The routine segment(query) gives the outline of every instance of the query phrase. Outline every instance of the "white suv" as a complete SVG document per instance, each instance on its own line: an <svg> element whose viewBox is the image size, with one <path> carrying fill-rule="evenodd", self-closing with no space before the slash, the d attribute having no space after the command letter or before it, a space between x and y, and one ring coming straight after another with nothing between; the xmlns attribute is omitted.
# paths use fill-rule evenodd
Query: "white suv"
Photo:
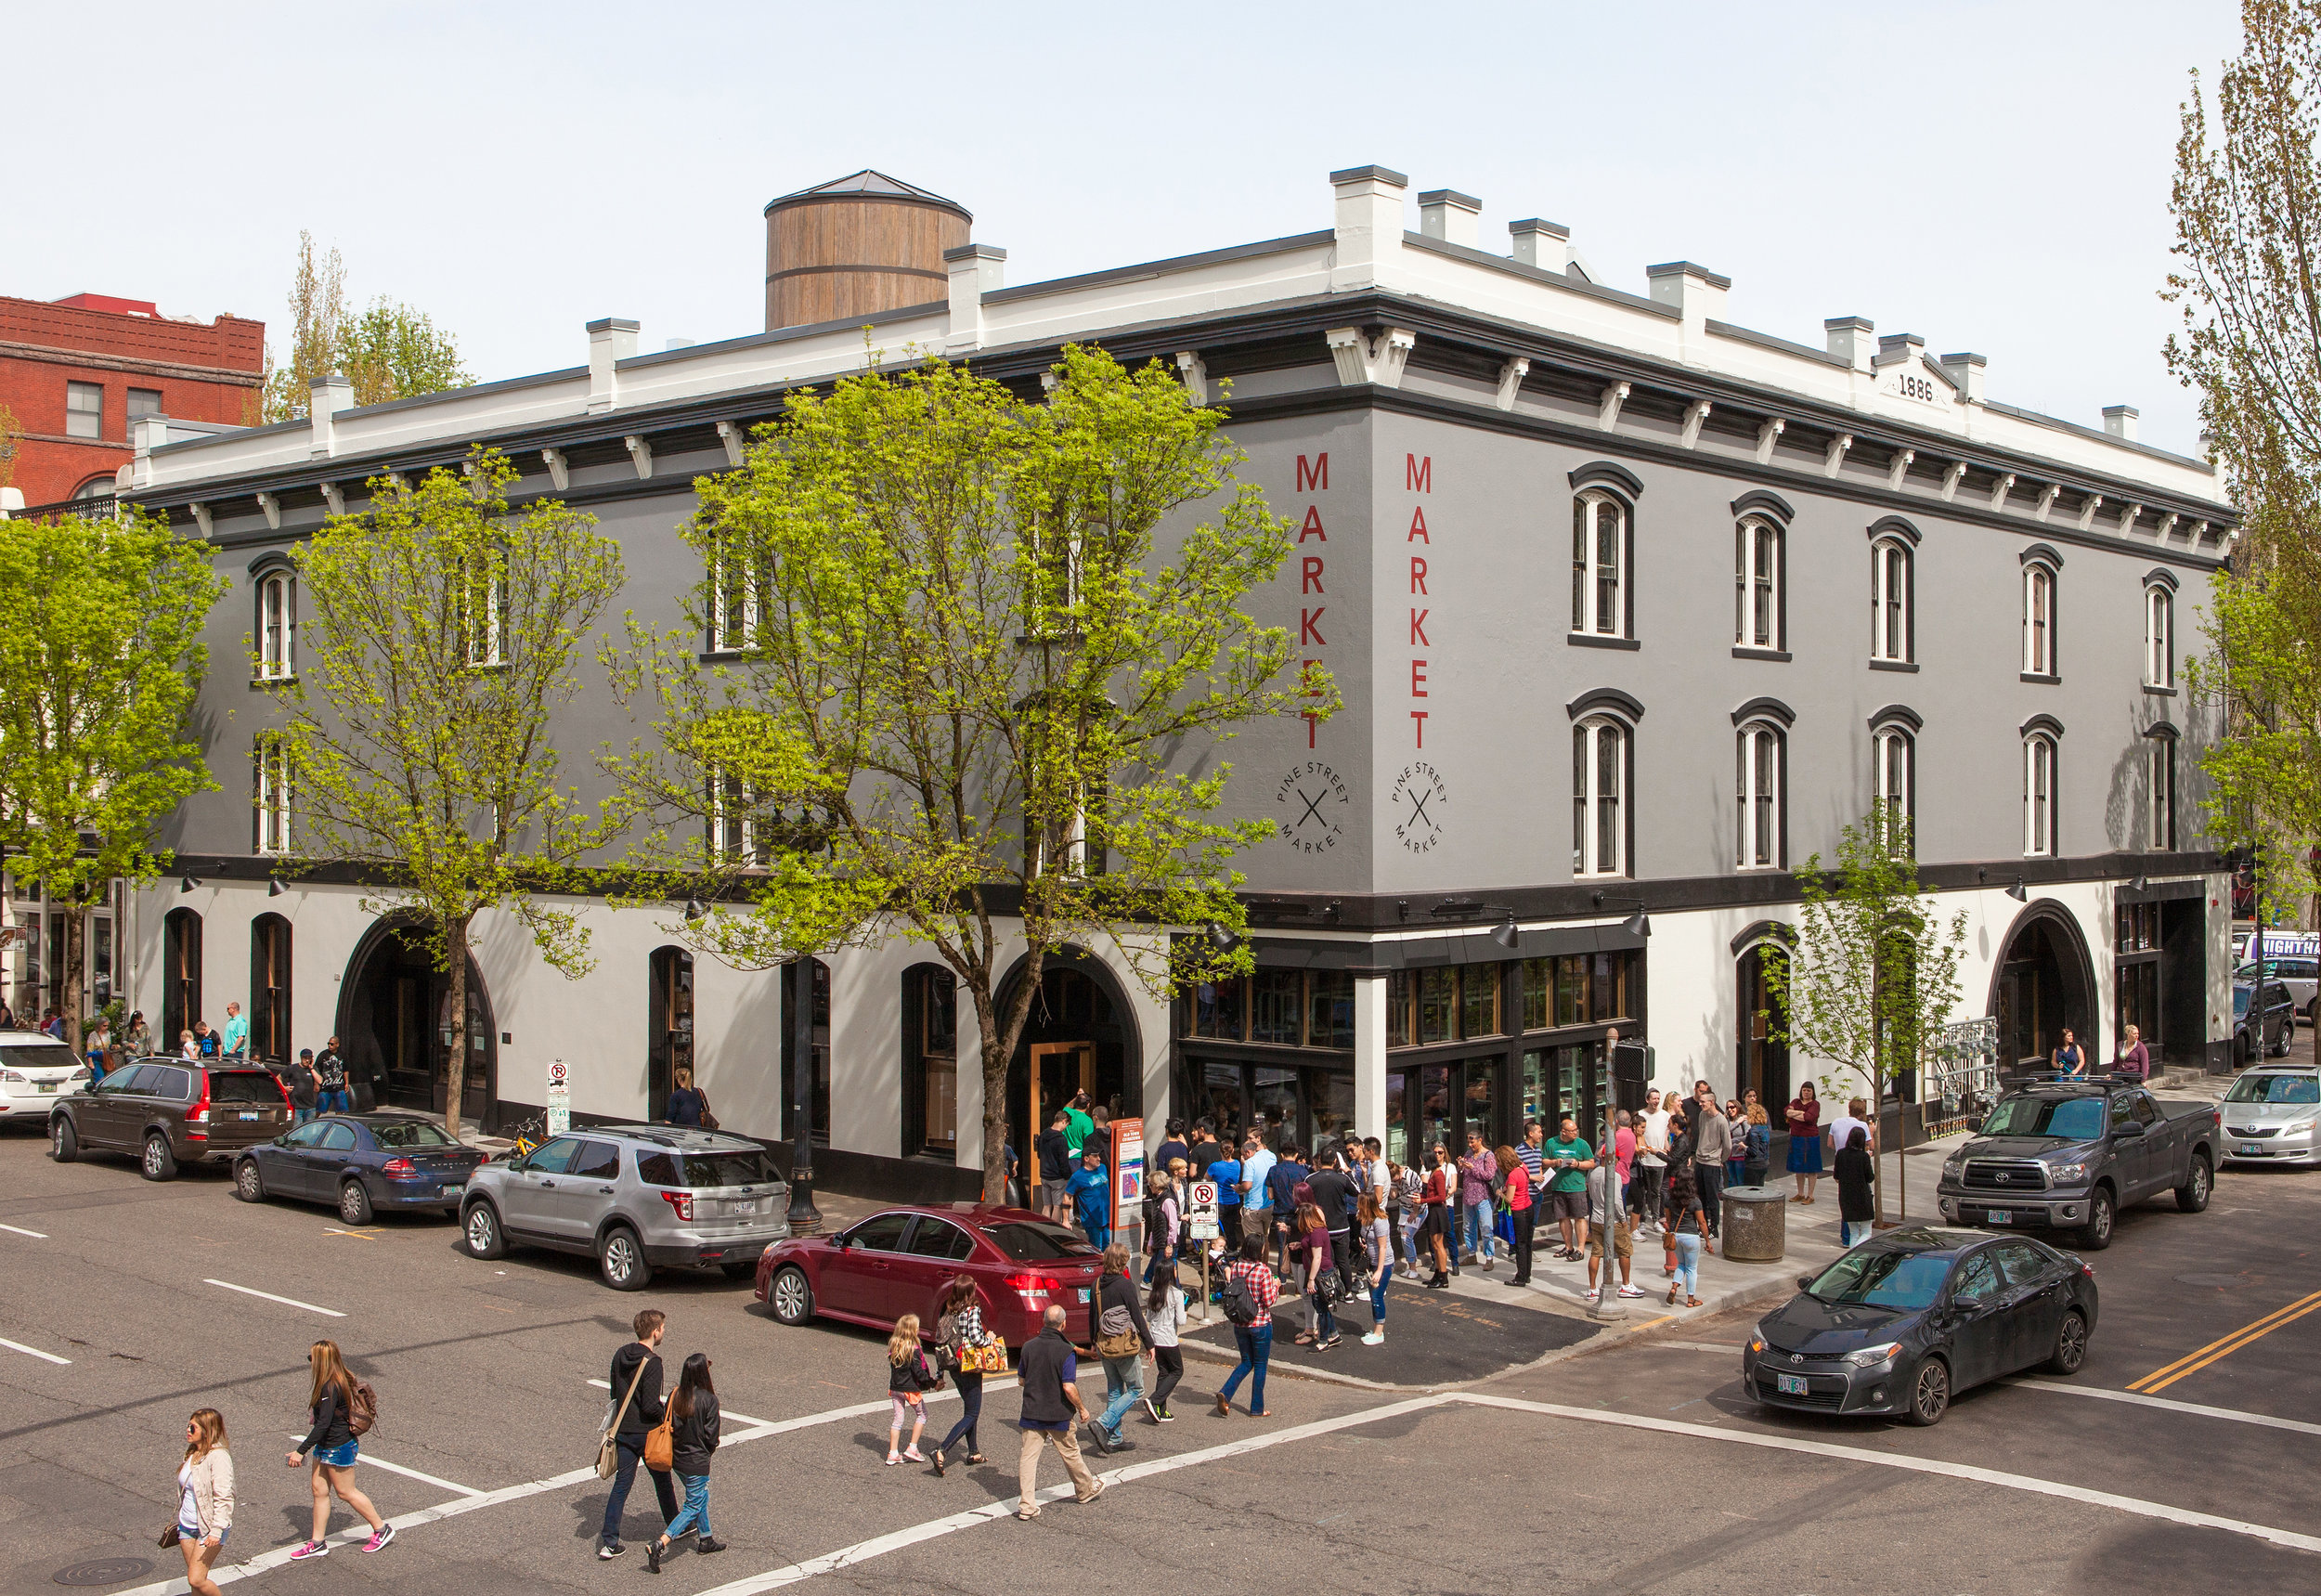
<svg viewBox="0 0 2321 1596"><path fill-rule="evenodd" d="M0 1124L15 1119L35 1120L45 1129L57 1097L78 1089L90 1079L94 1071L63 1043L40 1032L0 1031Z"/></svg>

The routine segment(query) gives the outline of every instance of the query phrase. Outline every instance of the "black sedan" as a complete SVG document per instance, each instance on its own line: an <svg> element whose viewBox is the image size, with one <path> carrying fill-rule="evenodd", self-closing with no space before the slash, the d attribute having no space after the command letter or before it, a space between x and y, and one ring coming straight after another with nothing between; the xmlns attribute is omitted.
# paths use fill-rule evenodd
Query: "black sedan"
<svg viewBox="0 0 2321 1596"><path fill-rule="evenodd" d="M1852 1249L1817 1276L1800 1278L1801 1293L1759 1324L1744 1350L1744 1381L1750 1395L1765 1406L1847 1415L1896 1416L1921 1426L1938 1422L1955 1393L2036 1365L2066 1376L2081 1368L2098 1311L2094 1269L2079 1258L2028 1237L1994 1238L1973 1232L1916 1228L1893 1231Z"/></svg>
<svg viewBox="0 0 2321 1596"><path fill-rule="evenodd" d="M436 1209L454 1218L468 1174L486 1161L486 1153L453 1140L432 1120L406 1113L332 1114L312 1120L270 1141L252 1147L240 1155L234 1165L235 1195L253 1203L276 1196L333 1204L347 1224L365 1225L381 1210Z"/></svg>

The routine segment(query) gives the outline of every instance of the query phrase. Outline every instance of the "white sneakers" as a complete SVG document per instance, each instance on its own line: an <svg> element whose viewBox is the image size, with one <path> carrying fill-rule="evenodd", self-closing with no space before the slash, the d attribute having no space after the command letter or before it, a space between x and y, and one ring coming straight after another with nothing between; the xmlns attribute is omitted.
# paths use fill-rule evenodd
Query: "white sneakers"
<svg viewBox="0 0 2321 1596"><path fill-rule="evenodd" d="M1381 1345L1386 1338L1382 1330L1375 1329L1360 1338L1362 1345Z"/></svg>

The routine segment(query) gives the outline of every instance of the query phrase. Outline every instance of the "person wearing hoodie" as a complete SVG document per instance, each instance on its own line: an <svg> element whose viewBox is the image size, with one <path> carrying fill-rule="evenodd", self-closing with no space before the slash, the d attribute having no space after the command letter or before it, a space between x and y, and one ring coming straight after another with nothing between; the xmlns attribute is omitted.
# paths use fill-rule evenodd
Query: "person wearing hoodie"
<svg viewBox="0 0 2321 1596"><path fill-rule="evenodd" d="M642 1461L646 1435L666 1417L661 1360L657 1351L666 1334L666 1315L658 1309L643 1309L631 1321L635 1336L614 1355L609 1373L612 1400L617 1414L617 1467L604 1510L598 1550L601 1561L619 1557L627 1549L619 1538L621 1519L637 1468ZM665 1523L677 1519L681 1510L669 1471L649 1470Z"/></svg>

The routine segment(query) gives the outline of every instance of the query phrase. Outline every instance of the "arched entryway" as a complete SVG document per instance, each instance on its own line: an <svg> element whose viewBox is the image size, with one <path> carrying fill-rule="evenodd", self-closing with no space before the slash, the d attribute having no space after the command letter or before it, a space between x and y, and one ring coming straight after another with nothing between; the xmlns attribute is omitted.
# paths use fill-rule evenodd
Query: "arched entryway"
<svg viewBox="0 0 2321 1596"><path fill-rule="evenodd" d="M435 968L426 948L412 933L417 921L398 915L375 923L357 945L342 981L337 1027L352 1085L358 1094L367 1088L373 1105L441 1114L448 1105L451 1034L448 974ZM467 963L467 1032L460 1106L461 1120L488 1130L497 1125L497 1032L486 989L472 954Z"/></svg>
<svg viewBox="0 0 2321 1596"><path fill-rule="evenodd" d="M1994 973L1986 1011L1999 1020L1999 1061L2003 1069L2044 1066L2068 1027L2092 1061L2107 1058L2096 1029L2098 1018L2094 970L2082 933L2068 909L2051 900L2029 904L2009 927Z"/></svg>
<svg viewBox="0 0 2321 1596"><path fill-rule="evenodd" d="M1755 1090L1768 1112L1775 1112L1790 1099L1790 1062L1788 1046L1782 1038L1787 1027L1783 1006L1768 978L1768 969L1786 959L1789 941L1794 935L1786 925L1761 921L1736 940L1736 999L1738 1041L1734 1094Z"/></svg>
<svg viewBox="0 0 2321 1596"><path fill-rule="evenodd" d="M1104 1106L1113 1118L1142 1116L1142 1045L1137 1025L1123 991L1109 967L1078 949L1048 954L1010 1066L1007 1108L1010 1143L1020 1150L1032 1145L1024 1125L1028 1088L1035 1058L1041 1072L1043 1114L1050 1113L1079 1090L1087 1090L1091 1104ZM1025 969L1020 960L1003 980L998 1000L1004 1013Z"/></svg>

